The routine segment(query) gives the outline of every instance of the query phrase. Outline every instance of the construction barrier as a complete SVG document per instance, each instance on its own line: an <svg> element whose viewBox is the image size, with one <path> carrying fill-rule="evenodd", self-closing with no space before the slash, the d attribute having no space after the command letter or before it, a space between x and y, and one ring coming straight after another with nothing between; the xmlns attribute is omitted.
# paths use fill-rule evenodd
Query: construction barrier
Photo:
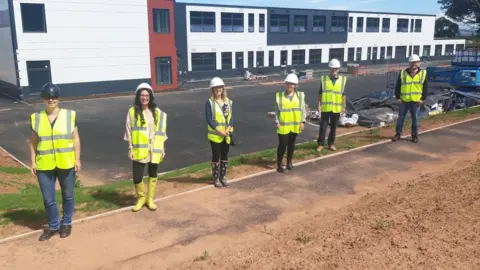
<svg viewBox="0 0 480 270"><path fill-rule="evenodd" d="M402 66L398 64L388 64L387 68L387 72L389 72L400 71L402 68Z"/></svg>
<svg viewBox="0 0 480 270"><path fill-rule="evenodd" d="M360 76L364 75L362 76L368 75L368 68L367 66L363 66L357 65L353 67L352 75L355 76Z"/></svg>

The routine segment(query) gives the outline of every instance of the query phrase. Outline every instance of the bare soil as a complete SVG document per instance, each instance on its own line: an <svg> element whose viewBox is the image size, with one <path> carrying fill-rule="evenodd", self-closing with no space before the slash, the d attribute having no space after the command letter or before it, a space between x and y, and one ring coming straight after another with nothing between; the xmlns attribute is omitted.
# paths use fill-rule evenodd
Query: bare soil
<svg viewBox="0 0 480 270"><path fill-rule="evenodd" d="M197 251L196 257L189 257L168 269L387 269L395 265L395 269L480 269L480 236L478 232L480 225L480 144L471 145L472 151L459 154L426 167L420 163L412 164L416 169L409 172L392 175L387 174L377 179L358 185L356 189L357 196L339 196L322 198L303 212L286 214L279 221L266 225L252 227L250 231L240 236L211 237L203 243L209 243L205 254Z"/></svg>

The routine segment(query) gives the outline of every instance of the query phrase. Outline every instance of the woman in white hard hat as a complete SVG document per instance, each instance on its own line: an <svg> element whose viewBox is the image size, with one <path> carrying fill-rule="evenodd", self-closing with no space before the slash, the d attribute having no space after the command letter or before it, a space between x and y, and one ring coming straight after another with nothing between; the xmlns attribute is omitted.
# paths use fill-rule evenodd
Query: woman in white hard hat
<svg viewBox="0 0 480 270"><path fill-rule="evenodd" d="M275 121L279 142L277 150L277 171L282 173L284 172L283 157L287 147L287 165L286 167L289 171L293 169L292 161L295 148L295 143L297 135L303 131L306 118L306 109L304 92L297 92L298 78L296 74L288 74L285 80L285 91L279 92L276 93L275 113Z"/></svg>
<svg viewBox="0 0 480 270"><path fill-rule="evenodd" d="M227 96L224 83L222 79L215 77L210 81L211 97L206 101L205 110L208 132L207 137L210 142L212 151L212 157L211 161L213 185L218 188L225 187L229 185L227 181L226 175L228 164L228 157L229 147L232 142L231 132L233 132L232 101Z"/></svg>
<svg viewBox="0 0 480 270"><path fill-rule="evenodd" d="M152 89L150 85L146 83L141 83L137 88L134 103L127 113L124 140L128 142L128 157L132 160L133 180L138 203L131 210L135 212L138 211L146 204L149 209L153 211L158 209L154 202L155 192L157 180L157 172L158 166L163 160L165 156L165 142L167 139L166 131L167 123L167 114L159 109L155 103ZM146 165L148 165L148 173L149 177L148 186L148 193L145 195L145 186L143 180L144 170Z"/></svg>

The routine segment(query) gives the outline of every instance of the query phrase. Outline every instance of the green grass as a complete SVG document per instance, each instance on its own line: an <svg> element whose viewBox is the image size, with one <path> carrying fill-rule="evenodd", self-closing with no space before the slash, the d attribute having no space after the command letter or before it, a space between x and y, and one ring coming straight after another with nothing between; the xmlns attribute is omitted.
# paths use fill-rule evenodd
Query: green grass
<svg viewBox="0 0 480 270"><path fill-rule="evenodd" d="M132 205L136 199L131 195L125 194L125 190L133 190L132 180L125 180L94 187L84 187L79 179L75 180L75 195L76 211L91 213L115 209ZM17 194L1 194L0 199L0 225L12 223L21 224L29 224L37 222L46 222L41 192L37 184L25 184ZM183 179L188 179L188 183L208 183L210 176L210 162L205 162L189 167L169 172L159 177L160 181L177 181ZM349 150L360 146L377 142L385 139L381 134L380 129L370 129L358 133L337 138L336 145L338 151ZM273 164L276 158L276 148L233 157L229 161L229 168L247 164L260 165ZM421 123L438 123L447 120L460 120L480 111L480 106L438 115L421 120ZM294 159L303 160L332 153L325 148L320 154L316 152L316 141L297 144ZM29 170L24 168L0 167L0 171L5 173L19 176L28 174ZM57 191L57 202L61 207L61 193ZM381 128L387 130L396 128L393 126ZM407 122L405 128L410 127Z"/></svg>

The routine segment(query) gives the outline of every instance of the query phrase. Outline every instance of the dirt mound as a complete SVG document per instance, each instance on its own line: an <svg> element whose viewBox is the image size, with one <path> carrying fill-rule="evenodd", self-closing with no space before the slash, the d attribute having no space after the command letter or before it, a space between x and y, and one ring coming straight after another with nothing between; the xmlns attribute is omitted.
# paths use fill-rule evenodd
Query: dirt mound
<svg viewBox="0 0 480 270"><path fill-rule="evenodd" d="M210 257L206 253L195 262L188 262L174 268L179 269L330 269L334 268L347 269L384 269L394 267L400 269L426 268L461 269L480 269L480 236L478 232L480 227L480 159L474 162L457 166L456 170L432 174L423 174L420 178L407 181L395 181L385 192L370 194L363 197L356 203L335 211L326 211L299 222L295 221L273 233L271 238L235 252L227 248L223 251Z"/></svg>

